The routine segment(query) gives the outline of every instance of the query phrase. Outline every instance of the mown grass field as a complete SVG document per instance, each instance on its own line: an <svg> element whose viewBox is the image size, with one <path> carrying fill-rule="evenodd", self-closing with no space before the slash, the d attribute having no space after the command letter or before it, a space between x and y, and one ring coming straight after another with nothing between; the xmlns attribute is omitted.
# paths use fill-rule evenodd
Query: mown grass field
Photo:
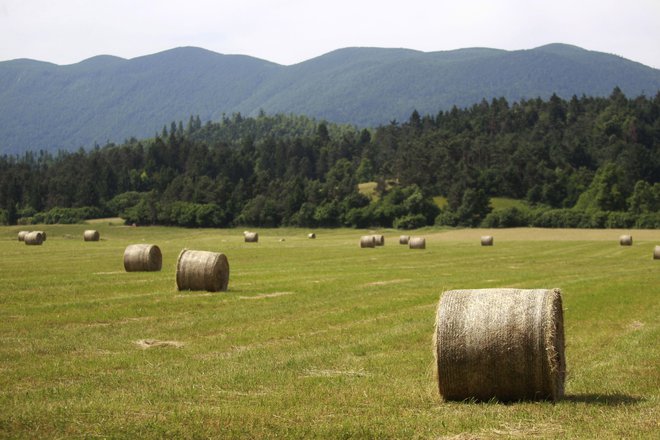
<svg viewBox="0 0 660 440"><path fill-rule="evenodd" d="M43 246L27 246L15 240L19 227L0 227L0 438L446 438L658 438L660 413L660 260L652 260L653 247L660 242L660 231L574 230L426 230L414 232L427 237L427 250L411 250L398 244L399 231L385 230L386 246L364 250L357 247L362 230L317 230L317 240L306 239L306 229L259 230L260 243L243 243L242 230L195 230L159 227L133 228L102 223L92 225L101 231L101 242L83 242L81 233L91 225L43 226L49 236ZM567 367L566 398L555 404L547 402L498 403L442 402L436 389L432 344L435 310L443 289L487 287L562 288L564 299ZM174 280L176 256L182 248L225 252L232 267L228 293L177 292ZM125 273L121 259L128 243L157 243L163 252L163 271L155 273ZM617 239L622 232L633 234L634 246L620 247ZM487 232L495 236L494 247L480 247L478 238ZM162 345L144 349L138 342L146 339L164 341Z"/></svg>

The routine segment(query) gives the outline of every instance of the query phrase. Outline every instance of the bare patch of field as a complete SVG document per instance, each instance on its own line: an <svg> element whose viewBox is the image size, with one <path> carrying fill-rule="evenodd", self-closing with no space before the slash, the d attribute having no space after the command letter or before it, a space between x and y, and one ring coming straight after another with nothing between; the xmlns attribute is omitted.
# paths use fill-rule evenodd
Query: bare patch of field
<svg viewBox="0 0 660 440"><path fill-rule="evenodd" d="M363 370L343 370L321 369L305 369L301 377L305 378L318 377L365 377L370 375Z"/></svg>
<svg viewBox="0 0 660 440"><path fill-rule="evenodd" d="M364 285L366 287L376 286L380 286L392 284L397 284L412 281L412 279L396 279L392 280L381 281L371 282Z"/></svg>
<svg viewBox="0 0 660 440"><path fill-rule="evenodd" d="M167 347L176 348L180 348L184 346L183 342L175 341L164 341L153 339L142 339L134 342L137 346L143 349L158 348L169 348Z"/></svg>
<svg viewBox="0 0 660 440"><path fill-rule="evenodd" d="M239 296L238 298L242 300L255 300L260 299L277 297L282 296L295 294L295 292L288 291L284 291L282 292L276 292L265 294L260 294L253 296Z"/></svg>
<svg viewBox="0 0 660 440"><path fill-rule="evenodd" d="M244 392L246 391L228 390L223 390L218 390L219 393L226 394L230 396L249 397L259 397L266 396L272 394L270 391L252 391Z"/></svg>
<svg viewBox="0 0 660 440"><path fill-rule="evenodd" d="M636 320L627 325L630 330L638 330L644 327L645 325L644 323Z"/></svg>

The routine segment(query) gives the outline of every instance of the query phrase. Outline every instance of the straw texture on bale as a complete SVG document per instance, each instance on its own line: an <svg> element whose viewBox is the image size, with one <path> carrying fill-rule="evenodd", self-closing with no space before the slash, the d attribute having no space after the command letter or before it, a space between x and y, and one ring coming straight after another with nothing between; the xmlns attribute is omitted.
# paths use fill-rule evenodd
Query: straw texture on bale
<svg viewBox="0 0 660 440"><path fill-rule="evenodd" d="M619 239L620 245L623 246L632 246L633 242L632 236L630 235L621 235Z"/></svg>
<svg viewBox="0 0 660 440"><path fill-rule="evenodd" d="M25 237L30 231L19 231L18 234L18 241L20 242L24 241Z"/></svg>
<svg viewBox="0 0 660 440"><path fill-rule="evenodd" d="M660 246L655 246L653 254L653 259L660 259Z"/></svg>
<svg viewBox="0 0 660 440"><path fill-rule="evenodd" d="M309 233L308 236L309 239L314 239L316 238L316 234L314 233Z"/></svg>
<svg viewBox="0 0 660 440"><path fill-rule="evenodd" d="M150 244L134 244L126 247L123 259L124 267L127 272L140 271L160 271L162 267L162 254L160 249L158 246Z"/></svg>
<svg viewBox="0 0 660 440"><path fill-rule="evenodd" d="M375 246L384 246L385 242L385 240L384 235L377 234L379 235L374 235L375 242Z"/></svg>
<svg viewBox="0 0 660 440"><path fill-rule="evenodd" d="M259 236L258 238L258 233L254 232L247 232L245 233L244 234L244 241L247 242L258 242Z"/></svg>
<svg viewBox="0 0 660 440"><path fill-rule="evenodd" d="M360 240L360 247L363 248L374 248L376 245L375 236L371 235L367 235L369 236L362 236Z"/></svg>
<svg viewBox="0 0 660 440"><path fill-rule="evenodd" d="M493 236L482 236L481 239L481 245L484 246L492 246L494 241Z"/></svg>
<svg viewBox="0 0 660 440"><path fill-rule="evenodd" d="M100 233L96 230L85 230L83 235L84 241L99 241L100 237Z"/></svg>
<svg viewBox="0 0 660 440"><path fill-rule="evenodd" d="M445 400L463 400L472 398L483 401L495 398L504 401L549 399L555 401L563 397L565 372L563 314L560 289L478 289L474 290L455 290L444 292L439 303L436 319L435 344L439 391Z"/></svg>
<svg viewBox="0 0 660 440"><path fill-rule="evenodd" d="M426 243L425 238L421 237L411 237L408 244L410 249L425 249L426 245Z"/></svg>
<svg viewBox="0 0 660 440"><path fill-rule="evenodd" d="M410 237L411 236L405 235L401 235L399 239L399 244L403 245L407 245L409 243Z"/></svg>
<svg viewBox="0 0 660 440"><path fill-rule="evenodd" d="M185 290L204 290L214 292L227 290L229 279L229 264L225 255L221 253L183 249L179 255L177 260L176 271L176 283L178 291Z"/></svg>
<svg viewBox="0 0 660 440"><path fill-rule="evenodd" d="M42 232L38 231L32 231L25 235L24 240L25 244L28 245L41 245L43 242L43 236Z"/></svg>

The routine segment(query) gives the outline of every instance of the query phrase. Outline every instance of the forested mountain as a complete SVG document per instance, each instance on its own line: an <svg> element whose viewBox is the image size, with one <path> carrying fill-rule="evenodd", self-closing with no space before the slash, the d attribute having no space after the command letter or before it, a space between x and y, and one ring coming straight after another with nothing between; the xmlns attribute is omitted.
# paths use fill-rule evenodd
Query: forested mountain
<svg viewBox="0 0 660 440"><path fill-rule="evenodd" d="M414 110L403 124L394 122L369 130L291 115L225 116L215 123L203 124L197 116L168 126L154 138L54 155L44 152L0 157L0 222L14 224L70 222L96 216L123 216L129 223L216 227L243 225L260 226L290 225L308 227L333 226L414 228L431 224L476 226L635 227L660 228L660 95L629 98L617 87L605 98L574 96L567 101L553 94L547 101L539 98L510 103L504 98L484 100L469 107L424 115ZM525 200L528 207L491 211L489 197L500 196ZM375 198L369 197L357 190L360 182L376 182ZM431 198L440 194L448 201L441 211Z"/></svg>
<svg viewBox="0 0 660 440"><path fill-rule="evenodd" d="M427 53L404 49L346 48L291 66L284 66L247 56L219 54L197 48L181 48L128 60L107 56L95 57L76 64L63 66L28 60L0 61L0 153L17 153L25 151L90 148L94 145L154 136L169 121L187 120L190 115L199 115L203 122L219 120L223 114L241 113L246 116L256 116L259 112L295 114L363 127L371 127L395 120L403 121L416 109L423 114L470 106L482 100L503 97L510 102L539 97L547 99L554 93L564 99L583 95L605 97L617 86L628 96L654 96L660 88L660 71L619 57L560 44L554 44L530 50L512 51L479 48Z"/></svg>

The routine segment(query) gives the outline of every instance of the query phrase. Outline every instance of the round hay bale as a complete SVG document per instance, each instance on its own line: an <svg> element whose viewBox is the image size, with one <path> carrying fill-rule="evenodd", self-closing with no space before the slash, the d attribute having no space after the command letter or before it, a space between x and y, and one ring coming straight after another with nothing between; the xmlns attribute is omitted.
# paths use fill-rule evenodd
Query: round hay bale
<svg viewBox="0 0 660 440"><path fill-rule="evenodd" d="M375 246L384 246L385 242L385 240L384 235L382 235L376 234L378 235L374 235L375 242Z"/></svg>
<svg viewBox="0 0 660 440"><path fill-rule="evenodd" d="M409 249L425 249L426 245L425 238L421 237L411 237L409 240Z"/></svg>
<svg viewBox="0 0 660 440"><path fill-rule="evenodd" d="M632 246L633 242L632 236L630 235L621 235L619 239L620 245L623 246Z"/></svg>
<svg viewBox="0 0 660 440"><path fill-rule="evenodd" d="M481 239L481 246L492 246L494 241L494 240L493 236L482 236Z"/></svg>
<svg viewBox="0 0 660 440"><path fill-rule="evenodd" d="M368 236L362 236L360 240L360 248L374 248L376 245L375 236L371 235L366 235Z"/></svg>
<svg viewBox="0 0 660 440"><path fill-rule="evenodd" d="M126 247L123 259L124 267L127 272L140 271L160 271L162 267L162 254L160 249L158 246L149 244L134 244Z"/></svg>
<svg viewBox="0 0 660 440"><path fill-rule="evenodd" d="M409 235L401 235L399 238L399 244L403 245L407 245L409 243L410 237Z"/></svg>
<svg viewBox="0 0 660 440"><path fill-rule="evenodd" d="M84 241L99 241L100 237L99 231L95 230L85 230L83 234L83 237Z"/></svg>
<svg viewBox="0 0 660 440"><path fill-rule="evenodd" d="M308 236L309 239L314 239L316 238L316 234L314 233L309 233Z"/></svg>
<svg viewBox="0 0 660 440"><path fill-rule="evenodd" d="M44 241L42 232L40 231L32 231L25 235L24 240L25 244L28 245L42 245L43 241Z"/></svg>
<svg viewBox="0 0 660 440"><path fill-rule="evenodd" d="M473 290L456 290L444 292L440 300L437 312L435 343L439 391L445 400L462 400L472 398L483 401L495 398L504 401L531 399L550 399L555 401L563 397L565 372L563 315L560 289L539 289L535 290L517 289L477 289Z"/></svg>
<svg viewBox="0 0 660 440"><path fill-rule="evenodd" d="M247 242L258 242L259 237L257 232L248 232L244 234L244 241Z"/></svg>
<svg viewBox="0 0 660 440"><path fill-rule="evenodd" d="M227 290L229 279L229 264L225 255L221 253L183 249L179 255L177 260L176 271L176 283L178 291L185 290L204 290L214 292Z"/></svg>
<svg viewBox="0 0 660 440"><path fill-rule="evenodd" d="M654 249L653 255L653 259L656 260L656 259L660 259L660 246L658 246L656 245Z"/></svg>
<svg viewBox="0 0 660 440"><path fill-rule="evenodd" d="M44 241L45 242L47 238L46 232L44 231L36 231L34 232L39 232L42 236L42 241Z"/></svg>
<svg viewBox="0 0 660 440"><path fill-rule="evenodd" d="M31 231L19 231L18 234L18 240L19 242L23 242L25 238L25 236Z"/></svg>

